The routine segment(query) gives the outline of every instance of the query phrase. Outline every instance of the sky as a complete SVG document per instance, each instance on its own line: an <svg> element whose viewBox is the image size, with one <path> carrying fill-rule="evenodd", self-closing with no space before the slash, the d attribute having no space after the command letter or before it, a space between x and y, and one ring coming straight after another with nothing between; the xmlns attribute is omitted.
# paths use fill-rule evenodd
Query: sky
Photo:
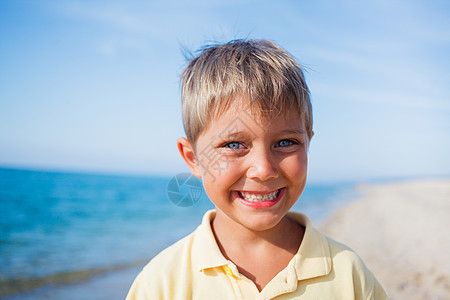
<svg viewBox="0 0 450 300"><path fill-rule="evenodd" d="M377 180L450 175L450 1L383 0L371 1L204 1L46 1L2 0L0 4L0 167L127 174L172 175L188 170L177 151L176 139L184 134L181 118L179 77L186 63L182 48L194 51L207 44L241 38L261 38L273 40L289 51L304 68L313 103L315 135L309 149L309 179L313 181Z"/></svg>

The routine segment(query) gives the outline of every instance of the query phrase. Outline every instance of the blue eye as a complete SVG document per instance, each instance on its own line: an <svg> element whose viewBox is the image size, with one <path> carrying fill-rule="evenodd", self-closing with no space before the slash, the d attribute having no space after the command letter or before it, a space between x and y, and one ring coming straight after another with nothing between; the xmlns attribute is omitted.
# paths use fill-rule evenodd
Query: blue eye
<svg viewBox="0 0 450 300"><path fill-rule="evenodd" d="M241 146L242 145L238 142L232 142L225 144L226 149L227 148L234 149L239 149Z"/></svg>
<svg viewBox="0 0 450 300"><path fill-rule="evenodd" d="M295 142L291 140L288 140L284 139L286 140L282 140L277 143L276 147L287 147L292 145L296 143Z"/></svg>

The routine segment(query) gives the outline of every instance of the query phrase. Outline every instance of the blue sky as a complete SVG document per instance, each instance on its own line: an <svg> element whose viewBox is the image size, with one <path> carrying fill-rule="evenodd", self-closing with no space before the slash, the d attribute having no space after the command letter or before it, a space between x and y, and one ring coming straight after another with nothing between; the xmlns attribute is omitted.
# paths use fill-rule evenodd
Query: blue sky
<svg viewBox="0 0 450 300"><path fill-rule="evenodd" d="M19 1L6 0L0 2L0 166L117 173L156 174L172 175L187 170L176 149L176 138L184 135L181 118L178 78L185 64L180 45L194 50L211 41L222 42L237 38L265 38L273 40L287 49L304 66L313 101L315 134L310 149L309 176L313 181L383 179L406 177L450 175L450 3L446 1L174 1Z"/></svg>

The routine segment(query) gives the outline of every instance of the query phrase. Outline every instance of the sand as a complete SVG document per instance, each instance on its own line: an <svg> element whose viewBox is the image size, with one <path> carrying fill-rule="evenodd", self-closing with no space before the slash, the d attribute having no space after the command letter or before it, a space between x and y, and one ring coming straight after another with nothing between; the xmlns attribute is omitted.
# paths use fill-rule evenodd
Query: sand
<svg viewBox="0 0 450 300"><path fill-rule="evenodd" d="M450 179L437 179L435 180L419 180L359 186L362 197L341 208L318 227L322 232L354 249L373 272L386 291L390 298L394 300L407 299L450 299Z"/></svg>

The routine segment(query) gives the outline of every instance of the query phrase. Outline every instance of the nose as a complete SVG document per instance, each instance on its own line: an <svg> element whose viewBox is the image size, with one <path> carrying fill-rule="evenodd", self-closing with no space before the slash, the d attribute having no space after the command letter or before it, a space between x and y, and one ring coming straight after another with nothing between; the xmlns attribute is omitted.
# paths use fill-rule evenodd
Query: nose
<svg viewBox="0 0 450 300"><path fill-rule="evenodd" d="M259 149L261 150L253 149L254 153L251 157L250 165L247 171L247 178L258 179L262 181L278 177L279 173L278 172L275 156L274 158L273 155L270 151Z"/></svg>

